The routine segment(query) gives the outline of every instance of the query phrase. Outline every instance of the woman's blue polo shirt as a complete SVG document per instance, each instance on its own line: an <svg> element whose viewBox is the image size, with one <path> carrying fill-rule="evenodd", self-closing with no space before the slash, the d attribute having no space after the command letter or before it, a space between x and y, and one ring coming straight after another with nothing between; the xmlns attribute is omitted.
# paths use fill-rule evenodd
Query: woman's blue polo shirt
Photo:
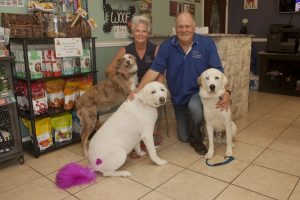
<svg viewBox="0 0 300 200"><path fill-rule="evenodd" d="M175 105L186 105L193 94L197 93L199 90L199 86L197 80L201 73L207 69L212 67L217 69L223 72L223 68L217 50L216 46L214 42L211 38L197 34L194 34L193 38L193 42L191 50L186 55L185 53L179 44L177 37L175 36L167 40L161 44L157 55L152 64L151 69L158 72L162 73L166 72L167 85L171 94L172 103Z"/></svg>

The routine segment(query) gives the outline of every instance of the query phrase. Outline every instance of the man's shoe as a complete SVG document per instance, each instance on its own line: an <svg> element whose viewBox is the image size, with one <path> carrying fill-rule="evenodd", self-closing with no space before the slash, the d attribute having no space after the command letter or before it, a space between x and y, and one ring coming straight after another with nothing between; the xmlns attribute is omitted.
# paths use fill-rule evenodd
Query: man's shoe
<svg viewBox="0 0 300 200"><path fill-rule="evenodd" d="M196 152L201 155L205 155L207 153L207 149L205 145L200 141L193 141L192 143L191 141L191 145L195 150Z"/></svg>

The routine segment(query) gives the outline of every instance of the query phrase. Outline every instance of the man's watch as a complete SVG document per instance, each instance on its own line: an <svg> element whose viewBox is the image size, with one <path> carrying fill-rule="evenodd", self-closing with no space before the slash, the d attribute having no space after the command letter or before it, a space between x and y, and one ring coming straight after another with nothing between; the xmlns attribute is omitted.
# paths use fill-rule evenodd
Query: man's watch
<svg viewBox="0 0 300 200"><path fill-rule="evenodd" d="M226 93L227 91L231 96L231 91L226 89Z"/></svg>

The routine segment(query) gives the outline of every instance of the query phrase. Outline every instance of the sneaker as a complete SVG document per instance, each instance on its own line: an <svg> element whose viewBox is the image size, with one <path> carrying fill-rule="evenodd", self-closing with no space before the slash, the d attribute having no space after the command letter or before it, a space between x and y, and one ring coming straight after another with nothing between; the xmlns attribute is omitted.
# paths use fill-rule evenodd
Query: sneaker
<svg viewBox="0 0 300 200"><path fill-rule="evenodd" d="M205 155L207 153L207 149L205 145L200 141L193 141L192 143L191 141L191 145L195 150L196 152L201 155Z"/></svg>

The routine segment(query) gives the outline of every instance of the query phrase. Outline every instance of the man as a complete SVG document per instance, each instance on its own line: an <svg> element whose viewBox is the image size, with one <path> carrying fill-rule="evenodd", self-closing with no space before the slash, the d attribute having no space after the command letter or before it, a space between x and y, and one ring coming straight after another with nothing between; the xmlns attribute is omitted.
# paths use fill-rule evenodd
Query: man
<svg viewBox="0 0 300 200"><path fill-rule="evenodd" d="M223 72L223 70L217 50L213 40L195 33L195 22L192 15L187 12L181 12L176 19L176 35L162 43L155 59L150 68L141 81L135 92L137 92L146 84L156 79L160 73L164 73L166 70L166 78L168 87L171 95L172 103L174 108L177 124L178 137L181 142L190 142L196 152L202 155L207 154L207 149L203 142L203 136L200 130L203 122L203 113L201 100L198 94L199 88L197 81L202 72L211 67L215 68ZM227 108L229 104L229 94L227 91L216 106L222 110ZM133 93L130 98L133 98Z"/></svg>

